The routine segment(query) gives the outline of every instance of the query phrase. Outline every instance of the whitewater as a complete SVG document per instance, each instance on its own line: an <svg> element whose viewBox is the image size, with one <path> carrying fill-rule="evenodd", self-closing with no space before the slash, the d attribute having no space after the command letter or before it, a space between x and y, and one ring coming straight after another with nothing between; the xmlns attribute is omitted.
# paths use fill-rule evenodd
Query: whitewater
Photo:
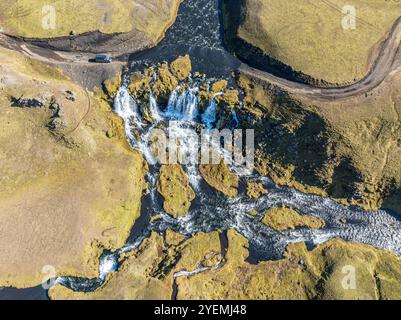
<svg viewBox="0 0 401 320"><path fill-rule="evenodd" d="M148 219L139 233L130 239L124 247L115 252L105 251L100 258L99 277L95 279L85 279L73 277L59 277L54 281L76 291L94 291L104 282L107 275L118 270L120 254L136 249L153 231L162 234L168 229L189 237L199 232L209 232L233 229L249 240L250 255L253 261L281 259L286 248L290 243L305 242L310 248L334 238L371 245L376 248L388 250L401 257L401 222L398 216L389 211L383 210L368 212L358 207L342 205L329 198L300 192L292 188L276 185L270 178L260 176L248 170L243 171L231 167L240 178L239 196L232 198L228 198L208 186L203 180L196 164L182 165L189 178L190 183L197 195L188 213L182 217L174 218L163 211L163 204L157 191L156 184L158 180L160 167L149 147L151 133L154 128L168 129L173 120L175 124L174 134L186 142L179 145L180 149L191 148L194 144L187 140L185 129L201 126L211 130L218 121L218 106L215 99L216 94L202 114L199 109L197 94L200 90L195 83L184 90L179 86L172 92L166 106L159 106L153 94L149 93L148 105L153 122L145 121L141 110L146 107L138 103L130 94L125 81L116 94L113 110L124 121L127 140L133 148L140 150L150 166L147 176L150 192L143 201L147 201L146 210L151 210L150 216L161 214L161 218L152 222ZM302 215L310 215L321 219L326 223L322 229L303 228L278 232L260 222L268 208L283 206L293 209ZM247 181L259 182L270 192L256 200L251 199L245 195L245 185ZM173 277L188 276L218 268L222 265L220 260L216 265L207 268L200 266L194 270L180 270ZM236 124L240 122L235 112L231 115ZM257 212L256 216L248 214L251 211ZM222 247L222 258L225 253Z"/></svg>

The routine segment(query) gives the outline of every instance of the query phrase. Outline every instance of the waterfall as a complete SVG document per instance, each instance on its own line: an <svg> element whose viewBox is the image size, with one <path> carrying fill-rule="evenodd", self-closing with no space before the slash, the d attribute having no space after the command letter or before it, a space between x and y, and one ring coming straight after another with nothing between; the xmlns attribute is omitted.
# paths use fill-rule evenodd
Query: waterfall
<svg viewBox="0 0 401 320"><path fill-rule="evenodd" d="M166 113L166 116L172 119L186 121L191 121L195 120L198 115L198 99L196 93L200 90L197 88L190 88L186 90L180 94L179 92L181 88L179 85L171 94L169 100Z"/></svg>
<svg viewBox="0 0 401 320"><path fill-rule="evenodd" d="M239 121L237 113L235 110L232 110L232 116L234 123L234 128L238 128L239 126Z"/></svg>
<svg viewBox="0 0 401 320"><path fill-rule="evenodd" d="M215 98L218 96L222 95L222 93L218 93L213 96L211 101L209 104L209 105L203 114L201 118L202 118L202 121L205 125L207 129L213 129L215 122L216 124L217 114L217 103Z"/></svg>
<svg viewBox="0 0 401 320"><path fill-rule="evenodd" d="M127 88L123 86L118 90L114 102L114 109L115 113L125 120L136 116L137 109L137 105L133 99L130 95Z"/></svg>
<svg viewBox="0 0 401 320"><path fill-rule="evenodd" d="M261 260L280 259L289 243L306 242L316 245L334 238L363 243L382 249L387 249L401 257L401 220L383 210L370 214L356 207L348 207L337 203L333 200L316 195L308 195L291 188L275 185L270 179L256 175L242 167L238 168L230 163L230 155L227 150L219 148L220 141L213 141L215 150L220 150L221 154L237 175L261 184L270 192L257 200L250 199L244 191L240 191L237 197L227 199L220 193L209 192L204 187L197 163L188 163L183 166L197 197L195 204L185 216L176 219L161 210L157 202L157 182L159 178L156 166L152 168L154 158L149 143L151 133L154 128L162 128L169 131L169 137L174 137L181 153L187 155L196 154L199 148L197 135L191 135L197 125L194 121L198 116L197 88L187 89L182 93L179 86L171 93L166 111L159 111L154 95L150 92L149 99L149 108L155 124L146 124L141 118L136 101L130 95L127 88L124 84L117 92L113 109L124 121L127 138L132 147L140 150L149 164L150 169L147 175L149 186L152 213L161 213L161 219L151 222L138 237L113 253L105 250L99 260L99 277L92 279L64 276L55 278L55 284L60 284L75 291L90 292L97 290L105 281L109 274L118 270L120 258L125 254L139 247L152 231L162 233L168 229L184 235L192 235L199 231L208 232L232 228L249 240L257 254L256 259ZM307 214L322 219L326 223L322 229L301 228L278 232L261 223L261 218L268 209L282 206L291 208L303 215ZM207 129L212 129L217 119L217 107L216 94L200 118ZM174 282L178 277L186 277L222 267L223 257L213 266L204 266L200 263L194 271L183 270L173 273ZM239 126L238 117L234 109L231 113L234 126ZM259 215L255 218L248 213L254 210ZM342 223L338 217L345 217L347 224ZM169 119L178 120L168 123Z"/></svg>
<svg viewBox="0 0 401 320"><path fill-rule="evenodd" d="M135 120L136 125L141 125L141 121L138 121L137 110L137 105L134 99L130 95L127 88L123 85L118 91L114 100L114 112L124 120L125 128L125 132L127 137L131 142L134 138L134 137L131 131L131 120Z"/></svg>
<svg viewBox="0 0 401 320"><path fill-rule="evenodd" d="M152 119L157 123L163 120L161 116L158 108L156 99L155 98L153 92L150 92L149 99L149 107Z"/></svg>

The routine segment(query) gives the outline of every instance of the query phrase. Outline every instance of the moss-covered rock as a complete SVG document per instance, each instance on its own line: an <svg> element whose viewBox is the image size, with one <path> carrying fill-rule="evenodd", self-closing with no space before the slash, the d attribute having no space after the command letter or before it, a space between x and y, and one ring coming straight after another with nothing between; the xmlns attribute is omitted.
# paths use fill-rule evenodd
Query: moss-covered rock
<svg viewBox="0 0 401 320"><path fill-rule="evenodd" d="M144 70L143 72L139 71L133 72L131 76L130 77L128 88L130 92L134 97L139 98L147 98L152 88L151 87L151 83L155 73L155 71L153 67Z"/></svg>
<svg viewBox="0 0 401 320"><path fill-rule="evenodd" d="M175 217L185 215L189 210L192 201L195 197L195 194L189 183L188 177L180 165L163 165L160 170L160 176L157 187L159 192L164 197L164 210Z"/></svg>
<svg viewBox="0 0 401 320"><path fill-rule="evenodd" d="M192 64L189 55L184 55L186 56L181 56L172 62L171 61L170 67L173 74L179 81L182 81L188 78L192 70Z"/></svg>
<svg viewBox="0 0 401 320"><path fill-rule="evenodd" d="M223 94L215 98L218 103L223 103L228 106L233 106L231 107L238 105L240 101L239 100L239 94L238 90L226 90Z"/></svg>
<svg viewBox="0 0 401 320"><path fill-rule="evenodd" d="M305 215L301 215L294 210L290 208L283 207L281 208L272 208L267 211L263 219L263 223L275 230L281 231L303 227L315 229L319 229L324 227L325 223L322 219L316 217Z"/></svg>
<svg viewBox="0 0 401 320"><path fill-rule="evenodd" d="M229 197L236 197L238 193L239 178L236 174L231 172L227 164L222 160L219 165L212 164L204 165L200 165L199 169L202 176L209 185Z"/></svg>
<svg viewBox="0 0 401 320"><path fill-rule="evenodd" d="M216 94L224 91L225 90L226 90L228 84L227 80L222 80L215 82L212 85L211 83L210 91L212 94Z"/></svg>
<svg viewBox="0 0 401 320"><path fill-rule="evenodd" d="M178 84L178 80L172 73L169 68L168 63L163 63L158 66L157 71L158 76L152 87L152 91L157 98L161 99L166 102L168 99L171 92L176 88Z"/></svg>
<svg viewBox="0 0 401 320"><path fill-rule="evenodd" d="M248 182L247 187L247 195L249 198L258 199L263 195L266 195L268 192L261 183L252 182Z"/></svg>
<svg viewBox="0 0 401 320"><path fill-rule="evenodd" d="M122 81L121 78L121 73L117 73L112 79L105 80L103 83L104 90L107 96L110 100L114 98L118 90L121 86Z"/></svg>

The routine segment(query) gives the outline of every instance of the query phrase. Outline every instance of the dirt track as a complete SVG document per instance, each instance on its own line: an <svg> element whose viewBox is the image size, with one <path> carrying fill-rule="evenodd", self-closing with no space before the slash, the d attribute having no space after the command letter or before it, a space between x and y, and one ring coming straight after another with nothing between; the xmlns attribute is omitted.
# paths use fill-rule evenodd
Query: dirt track
<svg viewBox="0 0 401 320"><path fill-rule="evenodd" d="M336 100L348 98L361 95L369 92L378 86L390 75L394 72L401 70L401 58L398 57L401 52L401 16L393 26L386 39L381 45L375 61L371 64L371 68L366 76L362 80L350 85L341 87L321 88L315 87L311 85L294 82L278 77L266 72L252 68L245 64L241 64L239 71L243 73L251 76L260 80L268 82L278 86L292 93L298 94L312 98L328 100Z"/></svg>
<svg viewBox="0 0 401 320"><path fill-rule="evenodd" d="M332 100L338 100L366 94L378 86L390 75L394 72L401 70L401 16L393 26L386 39L379 47L375 60L370 63L371 67L366 76L361 80L349 86L320 88L315 86L287 80L254 68L242 63L238 69L242 73L278 86L289 92L315 99ZM56 64L66 70L72 78L83 69L82 73L87 74L83 80L78 74L78 82L87 87L99 84L95 81L90 81L87 73L92 74L94 79L99 74L104 74L102 78L109 76L110 71L114 72L118 69L120 70L126 62L117 60L111 65L101 65L90 63L89 60L94 57L95 52L85 52L63 51L55 50L49 47L37 46L37 42L8 36L4 34L0 34L0 46L19 51L31 58L48 63ZM117 57L126 53L127 47L124 47L124 52L114 52L114 56Z"/></svg>

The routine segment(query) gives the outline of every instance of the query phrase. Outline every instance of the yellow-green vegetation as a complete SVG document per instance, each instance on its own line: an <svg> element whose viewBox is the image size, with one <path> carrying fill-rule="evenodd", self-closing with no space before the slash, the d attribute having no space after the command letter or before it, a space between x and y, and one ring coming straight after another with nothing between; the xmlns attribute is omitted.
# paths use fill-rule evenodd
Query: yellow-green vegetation
<svg viewBox="0 0 401 320"><path fill-rule="evenodd" d="M244 261L248 257L247 240L231 229L228 234L229 242L229 247L224 266L219 269L198 274L188 278L178 278L178 299L254 299L258 300L273 299L399 299L401 295L401 285L398 280L401 274L401 262L399 258L389 252L377 250L365 245L349 243L339 240L332 240L319 246L309 252L303 243L290 244L283 260L262 262L254 266ZM348 276L355 270L355 288Z"/></svg>
<svg viewBox="0 0 401 320"><path fill-rule="evenodd" d="M220 245L218 233L214 232L209 234L199 233L195 235L190 239L182 243L183 237L168 230L168 241L166 246L161 236L155 233L149 238L144 241L139 248L126 255L118 272L109 275L104 285L93 293L81 293L75 292L59 285L56 286L49 291L49 295L53 300L62 299L123 299L127 300L150 299L171 299L172 294L173 276L176 271L186 270L191 271L196 269L199 264L207 266L215 263L217 255L213 254L220 251Z"/></svg>
<svg viewBox="0 0 401 320"><path fill-rule="evenodd" d="M319 218L311 216L305 215L301 215L294 210L290 208L283 207L281 208L270 208L266 213L263 219L263 223L273 229L278 231L282 231L302 227L317 229L323 228L325 224L323 220Z"/></svg>
<svg viewBox="0 0 401 320"><path fill-rule="evenodd" d="M160 170L160 177L157 185L157 189L164 199L164 210L175 217L182 216L188 212L192 201L195 197L195 193L189 183L187 175L180 165L163 165Z"/></svg>
<svg viewBox="0 0 401 320"><path fill-rule="evenodd" d="M263 195L267 194L268 192L263 186L261 183L252 182L248 182L247 187L247 195L249 198L258 199Z"/></svg>
<svg viewBox="0 0 401 320"><path fill-rule="evenodd" d="M126 142L123 123L111 110L107 103L65 78L58 70L30 60L19 54L5 49L0 49L0 75L0 121L2 128L0 135L1 154L0 159L0 252L0 286L32 287L42 282L42 268L46 265L54 266L58 275L73 275L91 278L98 276L98 258L103 248L116 249L124 244L132 226L139 215L146 165L140 153L132 150ZM42 108L10 106L13 98L34 99L42 104ZM75 98L69 99L72 94Z"/></svg>
<svg viewBox="0 0 401 320"><path fill-rule="evenodd" d="M229 106L235 106L239 104L239 92L236 90L226 90L223 94L215 98L218 103L224 103Z"/></svg>
<svg viewBox="0 0 401 320"><path fill-rule="evenodd" d="M188 78L192 70L192 65L190 57L188 55L184 56L181 56L170 63L164 62L158 65L156 70L152 67L146 69L142 71L136 71L131 75L128 88L129 88L130 93L138 99L143 101L144 103L148 101L150 92L152 91L155 97L163 102L166 102L171 92L178 86L179 82ZM158 78L154 82L155 71L157 71Z"/></svg>
<svg viewBox="0 0 401 320"><path fill-rule="evenodd" d="M344 179L343 183L331 188L330 194L337 197L350 187L344 181L353 181L354 189L362 197L355 202L365 204L366 207L375 209L380 207L390 208L401 213L400 199L401 193L401 147L399 138L401 134L400 120L401 110L401 78L399 74L394 76L390 82L385 82L367 97L344 102L317 104L313 109L329 122L341 138L341 143L336 143L336 152L348 159L352 174L343 171L347 164L344 159L334 172L334 177ZM306 100L304 104L312 102Z"/></svg>
<svg viewBox="0 0 401 320"><path fill-rule="evenodd" d="M178 287L178 299L254 299L258 300L269 299L399 299L401 295L401 285L398 280L401 275L401 260L387 251L381 251L365 245L351 243L335 239L320 245L309 252L304 243L290 244L281 260L261 262L255 265L247 262L248 254L248 241L232 229L228 231L229 244L227 253L220 268L203 272L189 277L180 277L176 279ZM185 242L182 237L169 231L170 242L165 243L160 235L153 233L150 238L145 240L139 248L126 255L119 270L109 275L104 285L93 293L78 293L58 285L51 289L49 294L52 299L170 299L172 295L173 275L180 270L192 271L201 266L214 266L221 259L219 235L215 232L209 234L199 233ZM351 272L355 272L355 282L353 281Z"/></svg>
<svg viewBox="0 0 401 320"><path fill-rule="evenodd" d="M178 245L184 241L185 241L185 236L184 236L181 234L179 234L169 229L167 229L165 233L165 242L169 245Z"/></svg>
<svg viewBox="0 0 401 320"><path fill-rule="evenodd" d="M143 33L150 39L157 43L163 37L166 30L175 20L181 0L131 0L127 1L117 0L68 0L38 0L34 1L24 0L11 0L0 3L0 26L6 33L31 38L50 38L84 33L98 30L104 33L118 33L136 31ZM55 13L53 26L53 12Z"/></svg>
<svg viewBox="0 0 401 320"><path fill-rule="evenodd" d="M200 232L185 242L182 247L182 255L175 268L175 272L184 270L189 271L193 271L200 267L212 267L216 265L222 257L221 256L221 249L219 236L218 232L206 233Z"/></svg>
<svg viewBox="0 0 401 320"><path fill-rule="evenodd" d="M137 98L144 96L148 97L148 95L151 90L151 82L155 71L153 67L144 70L143 72L139 71L133 72L131 76L130 77L128 88L131 94Z"/></svg>
<svg viewBox="0 0 401 320"><path fill-rule="evenodd" d="M103 84L104 90L107 96L110 100L114 99L115 96L118 90L121 86L122 82L122 77L121 73L117 73L112 79L108 79L103 82Z"/></svg>
<svg viewBox="0 0 401 320"><path fill-rule="evenodd" d="M171 92L176 88L178 84L178 80L172 73L169 67L168 63L162 63L162 64L158 66L158 77L153 86L152 89L156 97L161 96L163 96L168 97Z"/></svg>
<svg viewBox="0 0 401 320"><path fill-rule="evenodd" d="M226 89L228 84L227 80L221 80L212 84L210 89L211 93L216 94L220 92L222 92Z"/></svg>
<svg viewBox="0 0 401 320"><path fill-rule="evenodd" d="M181 56L172 62L170 66L173 73L177 78L180 81L182 81L189 77L190 74L192 70L192 64L189 55L184 55L186 56Z"/></svg>
<svg viewBox="0 0 401 320"><path fill-rule="evenodd" d="M239 84L245 90L244 108L239 117L247 120L242 126L252 126L255 130L256 142L256 170L263 175L268 175L277 183L294 187L304 192L327 195L344 203L355 204L368 209L376 209L383 206L400 212L399 198L401 187L401 152L399 143L401 104L400 75L394 75L391 82L385 82L368 96L358 97L346 101L332 102L312 101L305 98L291 96L284 92L278 92L270 87L241 74Z"/></svg>
<svg viewBox="0 0 401 320"><path fill-rule="evenodd" d="M351 2L344 0L311 1L307 0L292 1L274 0L244 0L244 18L237 31L237 36L246 42L262 50L265 54L290 66L295 70L303 73L315 79L335 84L341 84L353 82L364 77L372 61L376 56L376 50L379 42L382 41L400 15L401 5L398 1L366 0L355 0ZM346 5L353 5L356 10L356 29L349 29L343 28L343 22L345 15L342 11Z"/></svg>
<svg viewBox="0 0 401 320"><path fill-rule="evenodd" d="M222 160L219 165L212 164L204 165L200 165L199 168L200 173L206 182L212 187L229 197L236 197L238 193L238 189L239 179L236 174L231 172L227 164Z"/></svg>
<svg viewBox="0 0 401 320"><path fill-rule="evenodd" d="M70 290L60 285L53 287L49 292L49 296L54 300L102 300L106 299L121 300L154 300L167 300L171 298L172 290L172 283L171 279L164 281L158 278L155 273L162 265L163 261L166 257L165 248L162 237L154 233L151 237L145 240L139 248L128 254L124 257L124 261L118 272L109 275L104 285L94 292L88 293L81 293Z"/></svg>

